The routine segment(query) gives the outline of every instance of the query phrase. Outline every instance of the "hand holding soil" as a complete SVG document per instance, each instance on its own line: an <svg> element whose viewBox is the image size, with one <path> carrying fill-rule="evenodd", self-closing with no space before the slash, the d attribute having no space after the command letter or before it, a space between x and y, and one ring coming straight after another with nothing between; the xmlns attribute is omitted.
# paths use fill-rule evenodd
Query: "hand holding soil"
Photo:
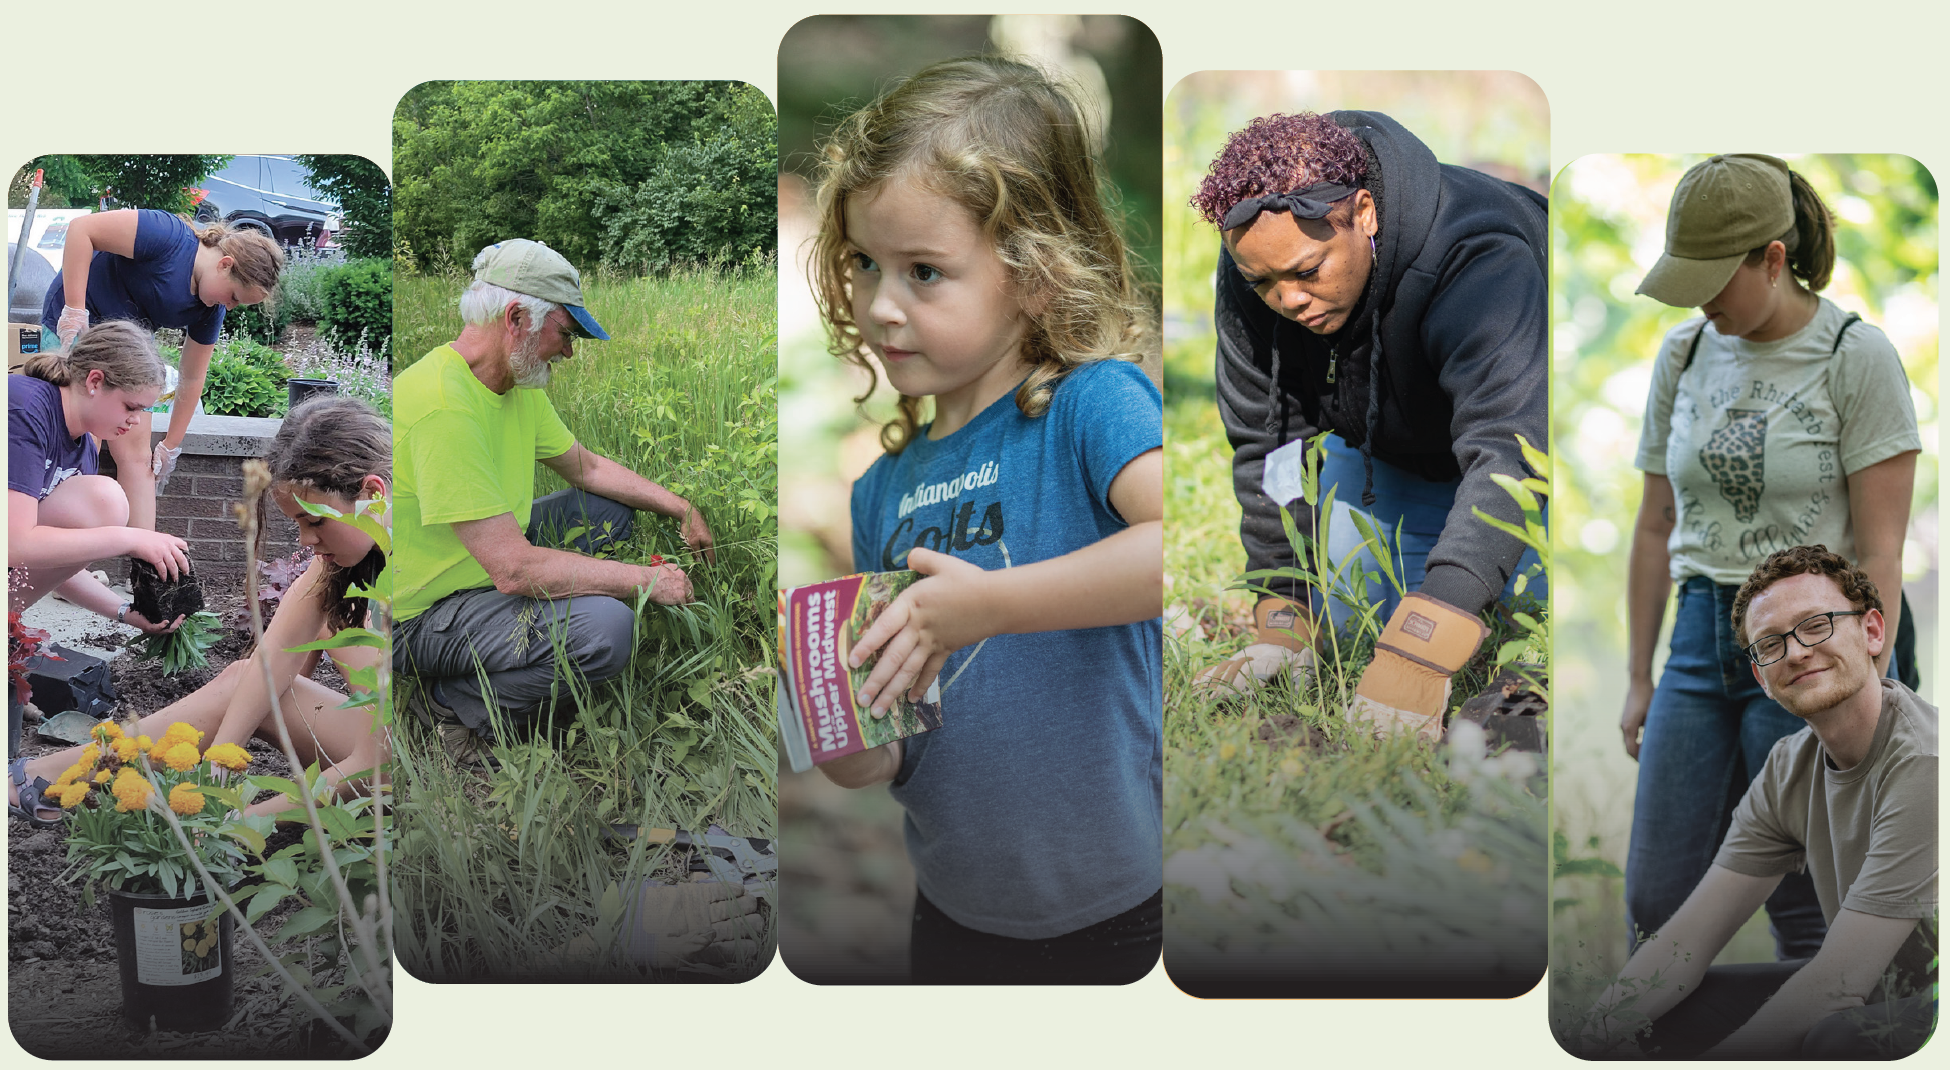
<svg viewBox="0 0 1950 1070"><path fill-rule="evenodd" d="M173 633L179 629L187 618L186 614L176 616L173 621L162 623L152 622L140 612L131 608L124 618L123 623L136 628L146 635L156 635Z"/></svg>
<svg viewBox="0 0 1950 1070"><path fill-rule="evenodd" d="M131 544L128 552L130 556L146 563L166 578L174 580L190 571L186 540L176 536L141 528L128 528Z"/></svg>

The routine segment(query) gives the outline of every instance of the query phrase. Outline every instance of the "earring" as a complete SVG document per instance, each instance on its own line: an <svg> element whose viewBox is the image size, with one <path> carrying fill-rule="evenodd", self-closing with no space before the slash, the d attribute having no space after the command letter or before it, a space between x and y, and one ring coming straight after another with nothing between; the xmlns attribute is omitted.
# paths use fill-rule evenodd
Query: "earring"
<svg viewBox="0 0 1950 1070"><path fill-rule="evenodd" d="M1378 257L1374 235L1370 234L1369 236L1371 251L1371 258L1375 258Z"/></svg>

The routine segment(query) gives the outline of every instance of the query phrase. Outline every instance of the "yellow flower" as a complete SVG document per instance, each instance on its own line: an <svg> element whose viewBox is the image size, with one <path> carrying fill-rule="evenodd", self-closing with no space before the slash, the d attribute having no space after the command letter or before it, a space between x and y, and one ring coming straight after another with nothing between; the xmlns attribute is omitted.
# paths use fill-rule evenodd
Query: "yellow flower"
<svg viewBox="0 0 1950 1070"><path fill-rule="evenodd" d="M204 797L195 784L182 783L175 786L170 792L168 801L172 810L183 816L192 816L201 812L204 806Z"/></svg>
<svg viewBox="0 0 1950 1070"><path fill-rule="evenodd" d="M135 760L139 752L139 747L136 740L128 737L123 737L115 740L112 747L119 762L129 763Z"/></svg>
<svg viewBox="0 0 1950 1070"><path fill-rule="evenodd" d="M151 749L153 741L150 736L146 735L137 736L137 745L139 750L146 754Z"/></svg>
<svg viewBox="0 0 1950 1070"><path fill-rule="evenodd" d="M251 758L248 752L242 747L235 744L226 743L213 746L205 753L205 758L212 763L236 771L242 771L250 764Z"/></svg>
<svg viewBox="0 0 1950 1070"><path fill-rule="evenodd" d="M116 778L111 789L118 801L117 812L131 812L146 808L153 794L153 789L146 778L129 767L125 767Z"/></svg>
<svg viewBox="0 0 1950 1070"><path fill-rule="evenodd" d="M98 744L91 742L85 746L77 760L77 764L86 767L93 767L101 755L101 749Z"/></svg>
<svg viewBox="0 0 1950 1070"><path fill-rule="evenodd" d="M183 941L183 950L188 951L195 952L197 945L195 941L187 939Z"/></svg>
<svg viewBox="0 0 1950 1070"><path fill-rule="evenodd" d="M91 733L105 742L124 738L124 732L122 728L117 722L111 720L102 722L96 725Z"/></svg>
<svg viewBox="0 0 1950 1070"><path fill-rule="evenodd" d="M1237 754L1237 746L1232 743L1225 743L1220 746L1219 751L1219 756L1222 761L1230 761Z"/></svg>
<svg viewBox="0 0 1950 1070"><path fill-rule="evenodd" d="M109 771L105 769L96 773L93 779L93 783L98 784L105 784L109 783L111 779L111 775Z"/></svg>
<svg viewBox="0 0 1950 1070"><path fill-rule="evenodd" d="M64 808L73 808L82 802L90 792L90 785L84 781L75 781L64 786L55 794L60 805Z"/></svg>
<svg viewBox="0 0 1950 1070"><path fill-rule="evenodd" d="M187 742L193 745L200 744L203 733L186 722L176 722L169 725L163 736L164 741L174 740Z"/></svg>
<svg viewBox="0 0 1950 1070"><path fill-rule="evenodd" d="M180 741L163 750L160 757L171 769L180 772L193 768L202 758L193 743Z"/></svg>
<svg viewBox="0 0 1950 1070"><path fill-rule="evenodd" d="M84 764L78 762L69 767L61 773L51 787L57 789L63 787L67 784L83 777L88 770Z"/></svg>

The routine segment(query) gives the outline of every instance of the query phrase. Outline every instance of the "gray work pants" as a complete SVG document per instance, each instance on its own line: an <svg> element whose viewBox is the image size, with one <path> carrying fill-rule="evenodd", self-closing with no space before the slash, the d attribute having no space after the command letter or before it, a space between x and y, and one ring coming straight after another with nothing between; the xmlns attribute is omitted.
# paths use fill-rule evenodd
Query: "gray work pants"
<svg viewBox="0 0 1950 1070"><path fill-rule="evenodd" d="M437 683L440 696L468 727L484 732L491 705L512 728L574 710L574 684L560 669L567 667L590 686L622 673L631 658L634 608L608 596L585 596L553 600L506 594L489 587L456 591L395 628L394 672L414 676L423 684ZM631 537L634 515L630 508L611 499L570 488L535 501L527 534L532 545L592 554Z"/></svg>

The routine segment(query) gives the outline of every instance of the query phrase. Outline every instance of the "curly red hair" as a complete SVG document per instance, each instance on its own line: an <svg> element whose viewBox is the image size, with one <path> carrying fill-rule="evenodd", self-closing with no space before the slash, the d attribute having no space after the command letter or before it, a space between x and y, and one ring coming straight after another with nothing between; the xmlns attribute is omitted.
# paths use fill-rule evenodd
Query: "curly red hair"
<svg viewBox="0 0 1950 1070"><path fill-rule="evenodd" d="M1364 142L1328 117L1305 111L1297 115L1276 114L1255 118L1243 129L1231 135L1189 203L1215 227L1235 205L1249 198L1294 191L1322 181L1351 186L1359 185L1368 165Z"/></svg>

